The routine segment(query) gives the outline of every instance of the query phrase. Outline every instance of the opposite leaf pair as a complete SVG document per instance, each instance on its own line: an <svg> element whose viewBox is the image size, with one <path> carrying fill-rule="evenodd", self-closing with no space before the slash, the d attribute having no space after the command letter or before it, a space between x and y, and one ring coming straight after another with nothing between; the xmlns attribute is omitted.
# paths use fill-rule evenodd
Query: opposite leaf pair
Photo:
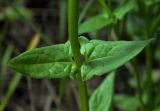
<svg viewBox="0 0 160 111"><path fill-rule="evenodd" d="M82 34L88 32L94 31L105 27L106 26L113 24L115 24L118 20L122 20L126 14L127 14L134 9L135 9L136 5L136 2L133 0L131 0L129 1L123 5L119 7L112 12L110 12L111 10L108 12L109 11L105 11L105 12L90 18L81 24L80 23L79 30L79 34ZM104 0L99 0L104 8L105 10L107 8Z"/></svg>
<svg viewBox="0 0 160 111"><path fill-rule="evenodd" d="M125 63L131 59L139 53L150 41L151 40L139 41L111 41L93 40L89 40L83 37L79 38L81 48L80 51L82 55L83 55L85 59L84 62L81 67L81 72L83 80L87 80L96 75L101 75L105 73L109 72L117 68ZM40 48L35 49L26 52L13 59L9 62L9 66L18 71L22 73L30 75L31 77L40 78L60 78L68 76L70 76L74 77L77 69L75 64L73 60L72 59L72 54L71 47L69 42L64 43L66 44L61 44Z"/></svg>

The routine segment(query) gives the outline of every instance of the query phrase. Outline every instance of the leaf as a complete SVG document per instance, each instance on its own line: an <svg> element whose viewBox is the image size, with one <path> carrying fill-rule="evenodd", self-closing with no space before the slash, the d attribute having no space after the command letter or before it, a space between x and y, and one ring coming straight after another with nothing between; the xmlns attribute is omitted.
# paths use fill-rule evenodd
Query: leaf
<svg viewBox="0 0 160 111"><path fill-rule="evenodd" d="M27 20L31 19L32 15L32 13L28 10L23 7L17 7L19 6L15 7L7 7L4 11L3 13L4 15L7 19L12 21L13 20L18 19L22 20L27 19Z"/></svg>
<svg viewBox="0 0 160 111"><path fill-rule="evenodd" d="M114 101L115 99L115 105L119 108L124 111L136 111L141 105L138 98L133 96L129 96L120 94L118 95L116 95Z"/></svg>
<svg viewBox="0 0 160 111"><path fill-rule="evenodd" d="M105 3L105 0L99 0L100 4L102 5L109 16L112 16L112 12L109 6L107 6L109 5Z"/></svg>
<svg viewBox="0 0 160 111"><path fill-rule="evenodd" d="M143 0L143 1L146 6L150 6L156 4L158 4L160 1L160 0Z"/></svg>
<svg viewBox="0 0 160 111"><path fill-rule="evenodd" d="M88 32L94 31L98 29L102 28L112 23L113 23L113 19L111 17L110 19L107 13L102 13L104 14L100 14L91 18L84 22L85 23L80 24L79 29L79 34L82 34Z"/></svg>
<svg viewBox="0 0 160 111"><path fill-rule="evenodd" d="M81 68L82 78L85 80L87 80L96 75L99 76L103 74L111 71L121 66L127 62L134 57L143 50L143 49L150 41L151 40L139 41L107 41L95 40L91 40L91 41L81 48L81 52L85 57L85 64L84 62Z"/></svg>
<svg viewBox="0 0 160 111"><path fill-rule="evenodd" d="M115 15L117 19L122 20L125 15L129 12L134 9L136 5L134 1L132 0L130 0L130 1L123 5L119 7L114 11L114 15Z"/></svg>
<svg viewBox="0 0 160 111"><path fill-rule="evenodd" d="M82 34L88 32L94 31L102 28L116 22L114 17L112 17L112 14L110 10L107 5L108 4L105 4L104 0L99 0L103 7L104 6L106 10L106 13L103 13L93 17L87 20L81 24L80 23L79 30L79 34ZM130 1L116 9L113 13L115 15L116 19L120 19L119 20L123 19L124 16L130 11L134 9L136 5L134 1L132 0Z"/></svg>
<svg viewBox="0 0 160 111"><path fill-rule="evenodd" d="M90 111L109 111L111 104L113 96L113 91L115 74L114 72L110 74L109 74L101 84L93 93L91 96L91 97L89 101L89 107Z"/></svg>
<svg viewBox="0 0 160 111"><path fill-rule="evenodd" d="M8 61L11 57L13 50L13 48L9 43L8 46L5 50L4 54L2 58L2 61L0 63L0 87L2 87L3 86L6 79L7 73L7 63Z"/></svg>
<svg viewBox="0 0 160 111"><path fill-rule="evenodd" d="M60 44L46 47L34 49L30 51L25 52L22 54L13 59L9 62L9 66L17 71L25 74L35 78L59 78L67 76L70 74L74 73L75 69L76 71L75 64L71 61L72 55L71 50L69 42L65 43L67 44Z"/></svg>
<svg viewBox="0 0 160 111"><path fill-rule="evenodd" d="M124 64L124 63L128 61L138 54L150 41L151 40L141 41L113 41L109 41L93 40L89 41L88 39L81 37L79 39L81 47L81 54L85 57L85 61L82 65L81 70L82 76L84 80L88 80L89 79L95 75L101 75L108 72L113 70ZM76 70L76 66L74 62L72 60L72 54L69 41L65 44L61 44L35 49L26 52L13 59L9 62L9 66L16 70L17 71L36 78L59 78L64 77L70 75L74 77L75 72Z"/></svg>

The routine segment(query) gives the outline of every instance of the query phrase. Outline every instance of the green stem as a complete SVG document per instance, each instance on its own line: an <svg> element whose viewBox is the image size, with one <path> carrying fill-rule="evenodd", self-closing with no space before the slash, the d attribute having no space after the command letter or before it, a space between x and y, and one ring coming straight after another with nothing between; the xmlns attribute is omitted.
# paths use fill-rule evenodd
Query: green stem
<svg viewBox="0 0 160 111"><path fill-rule="evenodd" d="M71 48L73 53L74 59L78 69L77 79L78 83L79 92L80 98L79 96L80 100L80 107L81 111L87 111L89 110L88 105L87 91L86 82L83 81L81 75L81 66L83 61L82 60L82 56L80 52L80 45L78 39L78 21L79 11L78 13L79 7L79 0L69 0L68 3L68 24L69 36L69 40L71 44Z"/></svg>
<svg viewBox="0 0 160 111"><path fill-rule="evenodd" d="M5 92L4 96L1 101L2 101L0 104L0 111L4 111L8 104L10 99L17 87L22 77L21 74L17 73L16 73L10 82L9 86L6 93Z"/></svg>
<svg viewBox="0 0 160 111"><path fill-rule="evenodd" d="M113 16L112 11L109 7L107 3L106 4L104 0L99 0L100 4L104 7L105 11L107 12L110 17L112 17Z"/></svg>
<svg viewBox="0 0 160 111"><path fill-rule="evenodd" d="M153 106L152 107L153 103L153 98L154 100L153 95L153 87L152 72L152 57L151 53L152 55L151 50L151 46L149 46L151 45L147 46L146 51L146 64L147 78L146 83L147 81L147 86L148 90L147 88L148 103L147 107L151 108L149 109L151 110Z"/></svg>
<svg viewBox="0 0 160 111"><path fill-rule="evenodd" d="M79 17L79 25L81 23L85 16L87 12L92 5L95 0L89 0L84 7Z"/></svg>
<svg viewBox="0 0 160 111"><path fill-rule="evenodd" d="M81 105L80 103L81 111L89 111L88 102L87 88L86 82L82 81L81 75L80 71L77 75L78 84L80 99L80 101Z"/></svg>
<svg viewBox="0 0 160 111"><path fill-rule="evenodd" d="M147 92L148 101L147 102L147 106L146 108L150 111L152 111L154 108L154 93L153 95L154 91L154 87L152 75L152 63L153 65L152 61L153 63L152 56L153 56L152 53L153 53L152 50L152 44L149 44L146 48L146 59L145 57L146 61L146 72L147 76L146 80ZM149 26L146 30L146 35L147 39L148 39L152 38L153 34L152 36L153 32L148 30L150 30L150 28ZM147 21L149 22L152 20L148 19Z"/></svg>
<svg viewBox="0 0 160 111"><path fill-rule="evenodd" d="M143 107L144 110L144 104L142 96L142 91L141 80L141 76L139 75L141 75L139 71L138 67L137 67L135 62L134 62L131 64L134 70L136 80L137 84L138 97L142 107Z"/></svg>
<svg viewBox="0 0 160 111"><path fill-rule="evenodd" d="M4 56L3 54L2 60L0 66L1 64L0 77L0 87L3 87L2 90L4 87L3 86L7 76L6 77L7 73L6 75L7 71L7 63L11 56L13 51L13 48L11 44L9 44L5 51Z"/></svg>

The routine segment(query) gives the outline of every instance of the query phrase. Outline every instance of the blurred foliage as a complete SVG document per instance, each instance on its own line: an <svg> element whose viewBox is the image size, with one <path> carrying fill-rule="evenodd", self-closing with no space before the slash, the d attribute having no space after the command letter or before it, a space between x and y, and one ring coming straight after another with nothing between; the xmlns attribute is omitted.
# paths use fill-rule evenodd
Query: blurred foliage
<svg viewBox="0 0 160 111"><path fill-rule="evenodd" d="M30 11L25 8L21 6L20 7L18 6L14 6L10 7L7 7L3 10L1 11L0 16L0 21L5 20L10 21L19 20L23 20L24 18L28 20L30 20L32 16L31 11Z"/></svg>
<svg viewBox="0 0 160 111"><path fill-rule="evenodd" d="M133 62L137 63L131 66L127 64L123 67L118 69L116 73L115 92L113 107L113 111L125 110L128 111L134 111L142 109L148 110L148 107L152 107L155 111L159 111L160 107L160 93L159 95L160 87L160 0L100 0L101 2L97 0L81 0L80 11L80 18L79 22L80 26L90 20L104 13L108 14L105 22L103 22L101 18L100 21L103 26L95 30L91 30L86 32L80 35L86 35L89 39L94 38L108 40L140 40L149 38L153 38L153 42L150 46L149 52L151 55L150 60L151 64L151 73L153 80L153 84L152 93L153 99L149 103L147 100L148 96L145 96L149 85L145 82L147 77L147 69L146 58L147 53L145 51L131 62L131 65ZM0 0L0 72L0 83L3 83L3 86L0 86L0 104L2 99L7 92L7 87L12 83L11 80L14 79L14 72L10 70L7 66L8 59L26 50L29 43L32 37L36 34L40 34L41 39L40 43L38 47L43 46L50 44L59 43L63 42L67 40L67 29L66 0ZM34 101L32 102L35 108L40 111L49 111L56 109L58 96L57 91L58 84L56 80L51 82L48 80L37 80L33 79L32 93ZM25 77L23 77L21 82L15 87L15 93L11 94L9 100L6 110L12 111L14 110L19 111L23 109L25 111L31 111L30 100L28 96L27 81ZM72 104L68 102L68 98L75 102L77 100L77 93L75 90L75 86L73 81L70 81L69 85L65 84L68 89L64 90L65 97L60 97L62 102L60 110L72 109L73 111L77 110L77 106ZM143 104L139 101L139 94L137 81L136 76L135 66L138 67L137 71L139 74L141 90L142 94ZM97 78L99 79L92 80L88 82L90 90L94 89L97 85L103 78ZM112 16L115 22L108 24L103 24ZM91 25L89 29L96 27L93 20ZM83 31L85 29L82 27ZM107 12L106 9L106 5L107 7ZM52 85L53 87L49 86Z"/></svg>

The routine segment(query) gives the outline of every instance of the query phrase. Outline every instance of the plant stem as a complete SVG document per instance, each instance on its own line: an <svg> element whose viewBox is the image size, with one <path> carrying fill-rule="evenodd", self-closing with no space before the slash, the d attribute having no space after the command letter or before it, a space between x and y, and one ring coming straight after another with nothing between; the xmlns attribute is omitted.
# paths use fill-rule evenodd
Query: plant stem
<svg viewBox="0 0 160 111"><path fill-rule="evenodd" d="M146 61L146 72L147 76L146 80L147 92L148 101L147 102L147 109L150 111L152 111L154 108L154 93L153 95L154 91L154 87L152 75L152 66L153 62L152 57L153 56L152 53L153 53L152 50L152 44L149 44L146 48L146 59L145 57ZM147 39L149 39L153 37L152 33L153 35L152 29L150 32L150 27L148 24L148 28L146 30L146 35ZM151 20L150 21L149 17L147 21L150 22Z"/></svg>
<svg viewBox="0 0 160 111"><path fill-rule="evenodd" d="M69 36L69 42L70 40L72 50L76 64L78 68L80 68L82 63L81 60L80 48L78 38L78 14L79 16L78 8L79 0L69 0L68 7L68 18L69 16L68 20L68 24Z"/></svg>
<svg viewBox="0 0 160 111"><path fill-rule="evenodd" d="M138 67L137 67L135 62L134 62L130 65L133 67L136 80L137 84L138 97L142 107L143 107L144 110L144 104L142 96L142 91L141 80L141 76L139 75L141 75L139 71Z"/></svg>
<svg viewBox="0 0 160 111"><path fill-rule="evenodd" d="M108 5L107 2L106 4L104 0L99 0L100 4L104 7L105 11L107 12L110 17L112 17L113 16L112 11Z"/></svg>
<svg viewBox="0 0 160 111"><path fill-rule="evenodd" d="M85 16L87 12L92 5L95 0L88 0L88 1L85 5L79 17L79 25L81 23Z"/></svg>
<svg viewBox="0 0 160 111"><path fill-rule="evenodd" d="M3 90L4 87L3 86L6 79L7 65L7 63L11 56L13 51L13 48L11 44L9 44L9 45L6 49L4 54L2 58L1 64L0 65L1 65L0 76L0 88L1 86Z"/></svg>
<svg viewBox="0 0 160 111"><path fill-rule="evenodd" d="M81 111L89 111L88 102L87 88L86 82L82 81L81 73L79 72L77 75L78 84L80 99L80 101L81 105L80 103Z"/></svg>
<svg viewBox="0 0 160 111"><path fill-rule="evenodd" d="M148 106L150 109L151 110L153 106L152 106L151 102L152 103L154 98L153 97L153 87L152 72L152 60L151 49L151 45L149 45L148 47L147 45L146 52L146 64L147 78L146 83L147 81L147 89L148 87L147 91L148 101Z"/></svg>
<svg viewBox="0 0 160 111"><path fill-rule="evenodd" d="M78 69L77 79L78 83L79 92L80 98L79 96L80 100L80 107L81 111L87 111L89 110L88 105L87 91L86 82L83 81L81 75L81 66L83 61L82 60L82 56L80 52L80 45L78 39L78 21L79 11L78 13L79 7L79 0L69 0L68 3L68 25L69 35L69 39L75 62Z"/></svg>

